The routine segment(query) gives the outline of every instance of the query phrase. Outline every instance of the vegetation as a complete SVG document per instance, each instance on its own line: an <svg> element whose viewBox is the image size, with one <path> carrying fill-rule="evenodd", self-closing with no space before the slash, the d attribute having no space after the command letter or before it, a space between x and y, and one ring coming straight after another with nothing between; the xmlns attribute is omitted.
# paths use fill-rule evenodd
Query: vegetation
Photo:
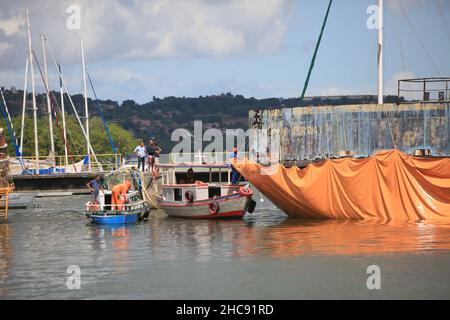
<svg viewBox="0 0 450 320"><path fill-rule="evenodd" d="M184 128L193 131L193 120L202 120L204 128L216 128L222 130L229 128L248 129L248 112L252 109L262 109L306 106L377 103L377 96L314 97L302 102L297 98L286 99L276 98L261 99L251 98L226 93L225 94L194 98L180 97L153 98L151 102L139 104L132 100L126 100L120 103L110 100L101 100L97 102L101 108L110 126L114 141L121 152L130 153L135 145L137 139L143 139L147 142L150 137L155 137L165 153L170 151L175 142L171 142L171 133L178 128ZM105 131L101 122L94 101L89 99L91 118L91 142L96 153L110 152L110 148ZM40 116L39 123L40 150L48 153L48 127L45 113L47 109L45 96L41 94L36 97ZM5 91L5 96L9 109L13 116L16 130L20 131L20 122L17 117L21 113L22 107L23 91L12 89ZM71 146L72 152L85 152L85 143L80 129L72 116L68 124L75 142ZM24 153L30 154L34 153L33 125L31 119L27 118L25 138L25 148ZM80 115L84 115L83 96L79 94L71 97ZM397 101L397 96L389 96L385 98L386 103L392 103ZM57 153L63 152L63 144L60 138L57 143ZM28 105L31 104L31 95L28 94ZM59 130L55 125L54 134L58 134ZM66 97L66 109L70 104ZM59 97L59 93L54 92L55 96Z"/></svg>
<svg viewBox="0 0 450 320"><path fill-rule="evenodd" d="M70 154L85 154L87 147L83 133L75 117L70 115L66 115L67 140ZM108 141L107 134L101 119L93 116L90 120L90 138L93 149L98 154L109 154L113 153L111 146ZM127 154L131 153L138 142L134 135L117 124L110 124L109 129L115 145L119 152ZM38 120L38 128L39 154L43 156L48 155L50 150L50 142L48 121L47 117L41 116ZM22 152L24 156L30 156L35 154L34 131L33 117L27 115L25 122L23 145ZM53 128L55 144L55 153L58 155L64 155L64 143L63 139L62 126L58 126L57 122L53 120ZM3 120L4 133L8 146L8 151L10 155L14 155L14 149L7 131L5 122ZM13 119L14 126L20 144L21 121L21 117L16 115ZM61 125L63 121L59 118Z"/></svg>

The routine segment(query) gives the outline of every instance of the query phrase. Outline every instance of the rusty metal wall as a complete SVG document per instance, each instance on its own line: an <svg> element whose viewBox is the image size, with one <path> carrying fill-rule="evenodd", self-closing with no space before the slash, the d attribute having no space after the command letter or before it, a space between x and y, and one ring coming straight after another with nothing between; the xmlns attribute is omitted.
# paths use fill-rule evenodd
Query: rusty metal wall
<svg viewBox="0 0 450 320"><path fill-rule="evenodd" d="M355 157L366 157L379 150L397 148L410 154L416 149L420 148L431 149L433 155L450 155L449 135L450 131L450 104L435 104L409 104L359 105L304 107L268 110L251 110L249 116L249 122L251 131L250 144L250 157L263 163L275 160L288 161L311 160L333 156L337 156L342 151L351 150ZM261 137L261 132L270 136L269 143Z"/></svg>

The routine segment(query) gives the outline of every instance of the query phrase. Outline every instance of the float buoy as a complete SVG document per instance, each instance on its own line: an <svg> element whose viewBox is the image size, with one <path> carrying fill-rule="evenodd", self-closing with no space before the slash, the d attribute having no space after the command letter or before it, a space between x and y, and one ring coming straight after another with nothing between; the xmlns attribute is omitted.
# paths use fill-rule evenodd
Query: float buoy
<svg viewBox="0 0 450 320"><path fill-rule="evenodd" d="M220 207L218 203L216 202L212 202L208 205L208 209L210 213L214 215L218 213L220 209Z"/></svg>
<svg viewBox="0 0 450 320"><path fill-rule="evenodd" d="M253 195L253 191L251 189L247 184L246 186L244 186L239 189L239 193L243 196L251 196Z"/></svg>

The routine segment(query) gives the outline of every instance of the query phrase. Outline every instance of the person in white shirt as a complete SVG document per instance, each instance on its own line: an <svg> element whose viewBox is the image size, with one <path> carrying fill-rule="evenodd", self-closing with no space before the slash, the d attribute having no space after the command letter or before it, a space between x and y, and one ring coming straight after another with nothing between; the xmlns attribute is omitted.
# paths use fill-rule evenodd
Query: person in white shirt
<svg viewBox="0 0 450 320"><path fill-rule="evenodd" d="M146 171L145 170L146 151L146 147L145 146L144 141L141 141L139 146L138 144L134 150L134 151L138 159L138 171L140 168L142 163L142 172Z"/></svg>

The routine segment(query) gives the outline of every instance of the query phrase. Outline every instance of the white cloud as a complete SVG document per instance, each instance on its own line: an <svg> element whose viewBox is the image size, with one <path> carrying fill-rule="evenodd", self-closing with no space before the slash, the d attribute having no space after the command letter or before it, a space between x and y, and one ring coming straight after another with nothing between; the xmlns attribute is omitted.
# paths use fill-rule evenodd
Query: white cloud
<svg viewBox="0 0 450 320"><path fill-rule="evenodd" d="M270 54L280 49L287 29L291 0L216 0L212 1L198 0L154 0L150 1L140 0L60 1L55 0L41 1L7 1L8 10L0 12L0 42L7 43L14 49L0 61L0 68L22 65L23 57L17 59L18 53L26 54L26 40L23 7L29 7L33 33L34 46L39 48L38 33L45 33L57 56L64 62L73 63L74 52L79 51L79 36L83 37L86 49L86 54L90 62L118 59L143 59L212 56L225 56L241 54ZM66 12L67 6L77 4L81 7L81 30L75 31L66 29L66 21L69 16Z"/></svg>
<svg viewBox="0 0 450 320"><path fill-rule="evenodd" d="M2 19L0 19L0 29L6 36L10 36L15 35L19 33L21 28L21 24L23 23L22 18L19 14L15 16L5 17Z"/></svg>
<svg viewBox="0 0 450 320"><path fill-rule="evenodd" d="M398 94L398 81L401 80L416 78L415 74L413 72L405 70L406 71L400 71L394 74L391 78L385 85L385 94L389 94L396 95Z"/></svg>

